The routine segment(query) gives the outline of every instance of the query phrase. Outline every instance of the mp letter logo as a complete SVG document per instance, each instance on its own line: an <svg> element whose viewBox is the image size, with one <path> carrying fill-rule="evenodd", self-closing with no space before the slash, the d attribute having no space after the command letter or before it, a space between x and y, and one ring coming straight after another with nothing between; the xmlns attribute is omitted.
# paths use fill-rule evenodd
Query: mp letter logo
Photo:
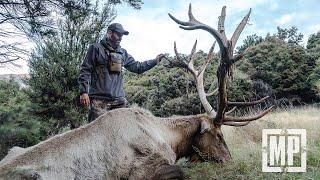
<svg viewBox="0 0 320 180"><path fill-rule="evenodd" d="M306 172L306 129L263 129L262 134L262 172Z"/></svg>

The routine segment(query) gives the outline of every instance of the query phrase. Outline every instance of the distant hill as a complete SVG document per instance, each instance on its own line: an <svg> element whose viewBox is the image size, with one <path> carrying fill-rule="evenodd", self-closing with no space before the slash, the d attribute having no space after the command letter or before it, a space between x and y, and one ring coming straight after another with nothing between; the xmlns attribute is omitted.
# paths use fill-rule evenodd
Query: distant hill
<svg viewBox="0 0 320 180"><path fill-rule="evenodd" d="M28 74L2 74L4 75L0 75L0 80L9 81L11 79L12 79L19 84L22 88L26 88L27 87L26 80L27 78L28 80L29 76Z"/></svg>

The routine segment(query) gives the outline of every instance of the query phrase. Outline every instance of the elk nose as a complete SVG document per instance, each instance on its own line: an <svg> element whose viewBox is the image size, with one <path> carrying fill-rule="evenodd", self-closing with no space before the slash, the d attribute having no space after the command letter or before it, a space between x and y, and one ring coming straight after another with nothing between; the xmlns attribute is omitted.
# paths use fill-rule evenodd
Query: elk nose
<svg viewBox="0 0 320 180"><path fill-rule="evenodd" d="M232 160L232 159L230 154L229 154L225 156L220 158L219 161L220 159L220 163L225 163L233 161Z"/></svg>

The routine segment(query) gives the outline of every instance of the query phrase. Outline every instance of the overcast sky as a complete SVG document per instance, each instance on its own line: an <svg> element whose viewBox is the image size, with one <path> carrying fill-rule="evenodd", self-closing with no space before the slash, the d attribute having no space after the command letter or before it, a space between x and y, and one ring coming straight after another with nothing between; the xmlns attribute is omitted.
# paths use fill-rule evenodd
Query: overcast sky
<svg viewBox="0 0 320 180"><path fill-rule="evenodd" d="M129 36L124 36L121 44L136 60L142 61L154 58L160 53L169 53L173 56L173 41L177 42L178 52L187 54L190 53L193 44L196 39L198 40L198 50L208 51L214 40L210 34L202 30L198 30L188 31L180 29L176 23L169 18L168 13L170 13L180 20L188 20L188 6L191 1L194 16L200 21L216 29L217 29L217 20L223 6L226 5L226 15L225 26L227 37L230 39L235 29L242 19L248 12L251 7L252 11L249 23L245 28L241 35L237 45L240 45L246 36L254 34L264 37L268 32L272 34L276 32L277 26L284 28L289 28L295 25L304 36L304 46L310 34L320 31L320 14L319 10L320 4L320 0L191 0L187 1L183 0L145 0L141 10L134 10L126 5L122 5L117 8L117 16L114 22L120 22L129 33ZM8 71L0 67L0 74L13 73L27 73L27 68L25 65L23 69L16 69Z"/></svg>

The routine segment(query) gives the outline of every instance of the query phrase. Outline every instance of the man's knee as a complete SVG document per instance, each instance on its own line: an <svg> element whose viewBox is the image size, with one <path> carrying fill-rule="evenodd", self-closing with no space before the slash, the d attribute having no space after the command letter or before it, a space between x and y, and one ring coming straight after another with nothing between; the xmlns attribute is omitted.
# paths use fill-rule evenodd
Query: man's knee
<svg viewBox="0 0 320 180"><path fill-rule="evenodd" d="M91 122L101 115L110 110L121 108L125 108L128 107L128 103L126 99L124 98L120 98L122 99L111 101L102 100L96 99L92 99L90 103L90 106L88 116L88 121Z"/></svg>
<svg viewBox="0 0 320 180"><path fill-rule="evenodd" d="M88 121L91 122L96 119L99 115L95 113L95 112L90 109L88 113Z"/></svg>
<svg viewBox="0 0 320 180"><path fill-rule="evenodd" d="M90 103L90 106L88 116L88 121L91 122L109 110L108 108L102 100L92 99Z"/></svg>

